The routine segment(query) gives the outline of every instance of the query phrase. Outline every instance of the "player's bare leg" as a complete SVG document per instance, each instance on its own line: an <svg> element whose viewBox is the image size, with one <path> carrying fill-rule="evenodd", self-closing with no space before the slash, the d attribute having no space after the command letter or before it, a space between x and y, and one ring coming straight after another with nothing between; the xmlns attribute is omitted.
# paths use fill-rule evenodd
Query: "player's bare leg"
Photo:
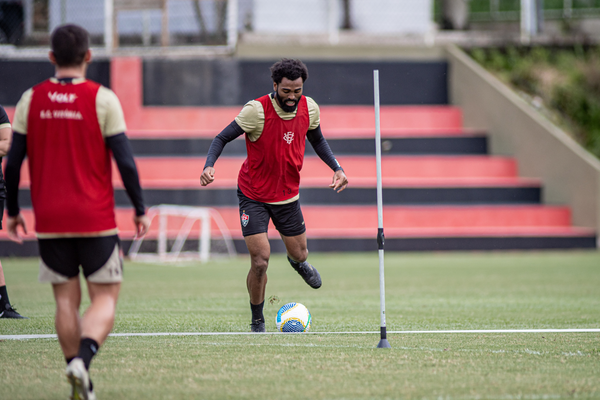
<svg viewBox="0 0 600 400"><path fill-rule="evenodd" d="M82 337L90 338L96 341L101 346L113 327L117 302L121 284L117 283L103 284L87 282L91 303L83 317L81 325Z"/></svg>
<svg viewBox="0 0 600 400"><path fill-rule="evenodd" d="M117 300L121 283L99 284L88 282L88 290L90 295L91 303L83 318L79 318L79 308L81 300L79 277L69 279L66 283L53 285L57 307L56 327L63 352L68 363L66 374L72 386L72 398L76 399L91 400L95 399L92 382L89 377L89 367L91 360L105 340L113 326Z"/></svg>
<svg viewBox="0 0 600 400"><path fill-rule="evenodd" d="M270 245L268 239L267 232L253 235L246 236L245 241L251 257L251 266L247 278L247 287L250 298L250 302L252 311L252 317L251 330L254 332L265 332L265 328L263 310L267 280L267 272L270 255Z"/></svg>
<svg viewBox="0 0 600 400"><path fill-rule="evenodd" d="M55 324L60 346L66 359L71 359L77 356L81 335L81 323L79 313L79 309L81 301L81 291L79 277L74 277L63 283L52 285L56 304Z"/></svg>
<svg viewBox="0 0 600 400"><path fill-rule="evenodd" d="M282 238L286 247L288 260L292 266L300 275L308 285L315 289L321 287L322 282L319 272L307 261L308 254L306 233L302 233L301 235L293 236L287 236L281 235Z"/></svg>

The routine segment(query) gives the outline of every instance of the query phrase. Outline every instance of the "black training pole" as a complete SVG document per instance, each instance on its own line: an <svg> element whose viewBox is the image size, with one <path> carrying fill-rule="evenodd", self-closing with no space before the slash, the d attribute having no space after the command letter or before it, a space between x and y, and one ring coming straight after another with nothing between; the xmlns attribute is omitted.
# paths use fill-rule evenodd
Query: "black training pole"
<svg viewBox="0 0 600 400"><path fill-rule="evenodd" d="M377 181L377 195L378 227L377 238L379 257L380 293L381 338L376 348L392 348L387 340L385 310L385 294L384 271L384 236L383 223L382 200L382 184L381 161L381 148L380 125L380 109L379 86L379 71L374 69L374 89L375 111L376 151Z"/></svg>

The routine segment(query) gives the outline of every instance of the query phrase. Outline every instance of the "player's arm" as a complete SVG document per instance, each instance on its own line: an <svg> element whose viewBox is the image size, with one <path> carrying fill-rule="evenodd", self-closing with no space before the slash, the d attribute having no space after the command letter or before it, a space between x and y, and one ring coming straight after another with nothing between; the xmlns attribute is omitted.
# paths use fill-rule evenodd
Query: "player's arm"
<svg viewBox="0 0 600 400"><path fill-rule="evenodd" d="M332 183L328 186L339 193L347 187L348 181L343 169L333 154L329 145L325 139L321 131L320 125L314 129L307 131L307 138L316 153L334 172Z"/></svg>
<svg viewBox="0 0 600 400"><path fill-rule="evenodd" d="M140 182L130 143L125 133L126 127L123 110L119 101L115 93L109 89L101 86L98 91L96 97L96 110L100 127L105 140L106 146L111 150L119 171L123 184L135 210L135 214L133 220L136 230L136 236L143 236L148 230L150 223L149 219L145 214L145 210Z"/></svg>
<svg viewBox="0 0 600 400"><path fill-rule="evenodd" d="M27 233L25 222L21 215L18 200L18 192L20 177L21 167L27 153L27 146L26 135L14 131L12 137L12 143L8 155L5 171L5 175L7 196L6 203L8 216L7 225L8 234L10 239L19 243L23 240L18 231L18 227L21 226L25 234Z"/></svg>
<svg viewBox="0 0 600 400"><path fill-rule="evenodd" d="M123 184L135 210L135 215L134 222L138 236L142 236L147 232L149 225L149 221L146 215L141 186L139 181L139 177L136 165L134 160L133 153L130 143L127 137L124 133L106 137L106 144L112 152L120 174Z"/></svg>
<svg viewBox="0 0 600 400"><path fill-rule="evenodd" d="M221 154L226 144L244 134L244 130L239 126L235 120L234 120L214 138L209 149L206 161L200 178L202 187L214 182L214 176L215 172L214 165L216 161Z"/></svg>
<svg viewBox="0 0 600 400"><path fill-rule="evenodd" d="M9 119L7 114L2 106L0 106L0 157L3 157L7 155L9 150L12 135L12 131Z"/></svg>
<svg viewBox="0 0 600 400"><path fill-rule="evenodd" d="M0 128L0 157L3 157L7 155L10 148L12 133L12 131L9 124L8 126Z"/></svg>

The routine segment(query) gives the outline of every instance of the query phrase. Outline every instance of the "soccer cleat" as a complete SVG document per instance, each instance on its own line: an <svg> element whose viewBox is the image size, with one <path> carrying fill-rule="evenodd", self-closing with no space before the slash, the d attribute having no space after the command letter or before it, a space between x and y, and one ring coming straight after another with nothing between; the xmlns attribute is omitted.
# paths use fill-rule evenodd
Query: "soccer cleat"
<svg viewBox="0 0 600 400"><path fill-rule="evenodd" d="M97 400L93 390L89 375L81 358L75 357L68 365L66 369L66 376L72 388L71 400Z"/></svg>
<svg viewBox="0 0 600 400"><path fill-rule="evenodd" d="M6 304L5 309L6 310L1 311L0 314L0 318L23 319L27 319L29 318L23 316L18 313L14 307L9 304Z"/></svg>
<svg viewBox="0 0 600 400"><path fill-rule="evenodd" d="M251 328L251 332L256 333L266 333L265 322L261 320L255 320L250 324Z"/></svg>
<svg viewBox="0 0 600 400"><path fill-rule="evenodd" d="M306 261L299 263L292 260L288 256L288 259L293 268L294 268L305 281L308 285L315 289L321 288L322 283L321 278L319 272L311 264Z"/></svg>

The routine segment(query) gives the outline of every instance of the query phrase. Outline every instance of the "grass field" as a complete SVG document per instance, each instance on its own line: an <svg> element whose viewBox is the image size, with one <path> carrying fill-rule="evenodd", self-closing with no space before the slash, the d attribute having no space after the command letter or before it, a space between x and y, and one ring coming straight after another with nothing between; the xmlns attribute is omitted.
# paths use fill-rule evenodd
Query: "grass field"
<svg viewBox="0 0 600 400"><path fill-rule="evenodd" d="M324 284L318 291L308 288L280 254L272 257L266 297L276 296L280 302L264 306L268 332L275 332L275 315L280 306L293 300L306 304L313 316L312 334L109 337L90 369L99 399L536 399L600 398L600 333L405 333L388 335L392 349L376 349L380 335L342 332L379 331L378 255L374 254L311 254L310 261L320 270ZM386 308L388 331L487 329L536 329L600 328L600 252L537 252L406 254L386 253ZM242 257L235 260L173 266L126 263L125 276L114 329L114 333L165 332L249 332L249 309L245 281L249 260ZM67 399L69 391L63 372L65 367L56 339L0 340L0 399ZM31 319L24 321L0 320L0 335L52 334L54 305L50 287L37 283L37 260L4 259L3 264L12 303Z"/></svg>

